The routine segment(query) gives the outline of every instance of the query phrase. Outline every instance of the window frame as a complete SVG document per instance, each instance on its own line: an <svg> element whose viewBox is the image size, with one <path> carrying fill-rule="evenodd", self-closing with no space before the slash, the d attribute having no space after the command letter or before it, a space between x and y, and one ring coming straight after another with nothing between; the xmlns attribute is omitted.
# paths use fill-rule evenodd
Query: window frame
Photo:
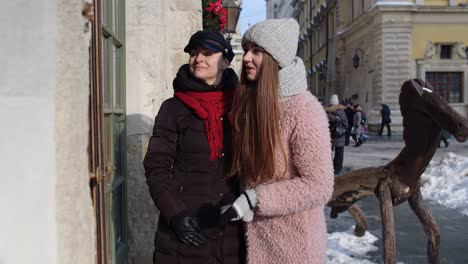
<svg viewBox="0 0 468 264"><path fill-rule="evenodd" d="M464 72L460 71L425 71L425 80L433 86L433 92L434 92L440 95L449 103L463 103L464 93L464 82L467 80L464 80ZM458 98L455 100L453 100L453 96L450 94L454 91L450 87L455 81L458 81ZM446 75L444 80L437 81L432 78L439 78L444 75ZM458 79L459 80L454 80L454 75L458 75ZM448 87L441 87L442 84L446 84ZM435 77L430 77L432 75Z"/></svg>
<svg viewBox="0 0 468 264"><path fill-rule="evenodd" d="M126 95L125 42L125 0L96 0L94 3L95 17L93 21L92 48L92 57L94 58L90 74L92 82L90 101L90 112L92 124L90 141L92 150L91 154L93 162L91 171L93 202L95 207L97 240L96 245L96 264L123 264L128 262L128 229L127 196L127 173L126 154L127 150L126 133L126 108L125 99ZM98 153L96 158L94 152Z"/></svg>

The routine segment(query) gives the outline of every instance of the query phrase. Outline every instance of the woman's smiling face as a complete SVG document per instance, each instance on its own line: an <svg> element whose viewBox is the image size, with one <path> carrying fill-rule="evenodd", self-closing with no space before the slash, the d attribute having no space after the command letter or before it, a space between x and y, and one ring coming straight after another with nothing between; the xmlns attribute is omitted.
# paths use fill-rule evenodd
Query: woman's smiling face
<svg viewBox="0 0 468 264"><path fill-rule="evenodd" d="M243 45L244 52L243 61L243 65L246 75L247 80L252 81L257 81L261 72L264 52L264 49L251 42L248 42Z"/></svg>
<svg viewBox="0 0 468 264"><path fill-rule="evenodd" d="M227 68L229 64L221 52L216 52L202 46L197 46L190 51L189 65L189 69L191 74L196 78L205 82L210 85L215 84L220 81L223 71Z"/></svg>

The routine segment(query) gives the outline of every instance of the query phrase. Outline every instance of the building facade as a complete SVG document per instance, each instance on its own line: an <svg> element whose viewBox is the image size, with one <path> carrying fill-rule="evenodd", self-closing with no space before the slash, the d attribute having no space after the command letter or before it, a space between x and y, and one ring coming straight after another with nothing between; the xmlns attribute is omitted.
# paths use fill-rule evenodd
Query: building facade
<svg viewBox="0 0 468 264"><path fill-rule="evenodd" d="M294 11L293 15L299 23L300 27L300 31L298 51L298 55L303 59L306 66L309 87L311 91L320 101L324 101L325 92L328 85L326 76L328 75L327 58L332 43L326 40L331 36L328 20L327 11L327 5L326 0L303 1L299 0L294 0L292 4Z"/></svg>
<svg viewBox="0 0 468 264"><path fill-rule="evenodd" d="M434 91L440 94L463 116L467 116L468 108L468 95L466 47L468 43L468 35L461 32L468 32L468 9L466 0L434 1L384 1L358 0L340 1L332 0L320 1L295 1L296 19L302 23L302 34L300 40L300 56L307 56L307 49L311 48L309 62L309 79L312 92L324 102L333 93L338 94L341 100L354 104L361 104L367 113L369 128L375 131L380 125L380 105L384 103L389 105L392 111L393 127L400 132L402 128L398 100L401 84L406 80L412 78L420 78L432 84ZM304 27L309 20L310 29ZM312 4L312 11L306 6Z"/></svg>
<svg viewBox="0 0 468 264"><path fill-rule="evenodd" d="M266 17L267 19L282 18L289 18L293 17L293 8L292 3L295 1L291 0L266 0L266 10L267 12Z"/></svg>

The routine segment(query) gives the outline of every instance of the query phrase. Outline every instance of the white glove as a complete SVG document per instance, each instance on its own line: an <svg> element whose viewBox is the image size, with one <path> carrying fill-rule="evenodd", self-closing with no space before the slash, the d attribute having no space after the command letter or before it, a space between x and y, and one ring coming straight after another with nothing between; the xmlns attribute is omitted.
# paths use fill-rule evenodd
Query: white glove
<svg viewBox="0 0 468 264"><path fill-rule="evenodd" d="M239 217L231 219L231 221L243 220L245 222L251 222L253 219L254 214L253 210L257 205L258 202L256 193L254 189L249 189L242 193L235 201L232 205L233 208L236 212L238 216Z"/></svg>

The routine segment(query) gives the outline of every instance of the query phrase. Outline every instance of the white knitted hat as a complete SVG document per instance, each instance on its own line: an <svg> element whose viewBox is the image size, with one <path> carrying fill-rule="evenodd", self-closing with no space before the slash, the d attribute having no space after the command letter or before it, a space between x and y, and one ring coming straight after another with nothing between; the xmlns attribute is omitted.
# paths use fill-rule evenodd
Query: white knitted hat
<svg viewBox="0 0 468 264"><path fill-rule="evenodd" d="M254 43L263 48L276 60L281 68L288 66L292 63L296 55L298 44L299 30L299 26L296 20L289 18L287 19L270 19L258 23L249 28L244 34L242 40L242 44L249 41Z"/></svg>
<svg viewBox="0 0 468 264"><path fill-rule="evenodd" d="M336 94L332 94L330 98L329 103L331 106L338 105L339 103L338 96Z"/></svg>

